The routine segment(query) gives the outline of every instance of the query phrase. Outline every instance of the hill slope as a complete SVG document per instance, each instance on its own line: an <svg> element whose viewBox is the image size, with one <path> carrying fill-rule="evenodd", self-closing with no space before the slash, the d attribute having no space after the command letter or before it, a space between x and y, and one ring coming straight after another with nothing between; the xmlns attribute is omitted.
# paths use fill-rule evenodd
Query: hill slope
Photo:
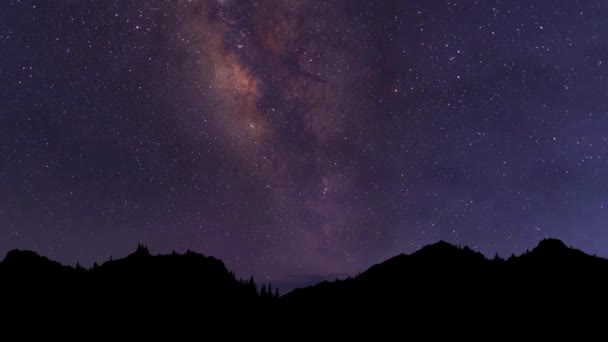
<svg viewBox="0 0 608 342"><path fill-rule="evenodd" d="M608 297L608 260L587 255L579 250L568 248L560 240L548 239L540 242L536 248L520 256L512 257L507 260L497 259L490 260L466 247L461 249L444 242L429 245L410 255L400 255L374 266L355 277L340 281L323 283L307 288L294 290L282 298L284 308L296 308L300 311L330 312L341 317L355 317L394 310L406 314L455 320L467 315L478 318L495 315L501 316L508 312L522 312L523 308L534 306L537 312L552 313L584 308L591 303L605 302Z"/></svg>

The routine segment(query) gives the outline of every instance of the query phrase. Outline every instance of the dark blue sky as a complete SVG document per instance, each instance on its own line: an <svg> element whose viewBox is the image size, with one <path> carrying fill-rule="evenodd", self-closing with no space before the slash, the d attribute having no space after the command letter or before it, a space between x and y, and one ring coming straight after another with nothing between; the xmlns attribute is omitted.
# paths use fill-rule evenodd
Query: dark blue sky
<svg viewBox="0 0 608 342"><path fill-rule="evenodd" d="M604 1L344 1L239 1L235 0L61 1L5 0L0 7L0 254L14 248L30 249L65 263L101 261L126 255L142 241L154 252L190 249L222 258L237 274L282 283L356 273L381 260L441 239L471 247L489 255L519 253L546 236L556 237L586 251L608 257L608 154L608 3Z"/></svg>

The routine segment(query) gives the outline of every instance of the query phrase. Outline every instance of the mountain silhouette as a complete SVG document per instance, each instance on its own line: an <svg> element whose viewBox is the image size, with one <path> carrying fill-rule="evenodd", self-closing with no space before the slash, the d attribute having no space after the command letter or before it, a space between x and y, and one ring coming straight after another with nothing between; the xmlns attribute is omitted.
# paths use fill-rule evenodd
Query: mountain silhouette
<svg viewBox="0 0 608 342"><path fill-rule="evenodd" d="M14 276L40 276L47 273L58 272L69 270L69 268L63 267L59 262L52 261L45 257L43 257L34 252L30 251L13 250L8 252L4 260L0 265L0 272L3 274L10 273Z"/></svg>
<svg viewBox="0 0 608 342"><path fill-rule="evenodd" d="M193 319L230 316L235 320L242 320L256 308L266 306L267 300L259 295L253 279L246 281L236 279L220 260L189 251L184 254L151 255L144 246L139 246L135 252L122 259L111 260L89 268L63 266L33 252L12 250L0 264L0 291L3 295L2 306L3 310L28 321L35 317L46 320L57 318L60 322L75 321L96 329L95 324L106 321L114 327L118 325L131 329L138 325L142 329L148 329L149 325L166 326L188 326L195 327Z"/></svg>
<svg viewBox="0 0 608 342"><path fill-rule="evenodd" d="M382 325L397 318L411 326L432 322L451 325L472 322L498 327L498 323L516 320L528 322L538 318L553 319L582 312L592 305L600 306L608 303L608 260L585 254L554 239L540 241L537 247L519 256L489 259L468 247L461 248L442 241L425 247L410 255L402 254L375 265L354 277L297 289L279 298L270 285L257 286L253 279L239 280L218 259L189 251L183 254L152 255L143 244L125 258L107 261L91 268L63 266L33 252L16 250L10 251L0 265L0 289L4 295L3 309L20 317L55 317L59 306L72 319L88 318L89 323L111 318L112 322L123 322L132 327L134 322L184 325L193 328L210 317L239 324L252 324L251 329L266 330L269 319L284 329L302 329L302 324L335 331L347 328L356 322L362 326Z"/></svg>
<svg viewBox="0 0 608 342"><path fill-rule="evenodd" d="M442 241L425 247L410 255L401 254L371 267L355 277L294 290L281 298L282 308L294 315L315 312L319 321L330 320L335 316L346 322L357 322L364 325L384 325L398 316L400 321L413 326L435 322L441 326L475 324L499 328L509 321L514 324L567 317L588 311L590 304L599 305L608 303L608 260L588 255L578 250L567 247L559 240L546 239L530 252L504 260L500 258L489 259L467 247L460 248Z"/></svg>

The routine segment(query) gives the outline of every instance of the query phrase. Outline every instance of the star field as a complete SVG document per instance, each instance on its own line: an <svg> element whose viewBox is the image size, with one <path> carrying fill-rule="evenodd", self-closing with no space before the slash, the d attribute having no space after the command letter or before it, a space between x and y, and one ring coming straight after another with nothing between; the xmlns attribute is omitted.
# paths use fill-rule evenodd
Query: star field
<svg viewBox="0 0 608 342"><path fill-rule="evenodd" d="M608 175L608 4L600 1L438 1L269 1L210 0L72 1L5 0L0 5L0 253L15 248L31 249L62 262L86 264L128 254L141 242L155 252L190 249L221 258L237 275L268 279L285 287L320 278L353 274L395 254L412 251L440 239L471 247L489 255L518 253L551 235L591 253L608 256L608 187L604 181Z"/></svg>

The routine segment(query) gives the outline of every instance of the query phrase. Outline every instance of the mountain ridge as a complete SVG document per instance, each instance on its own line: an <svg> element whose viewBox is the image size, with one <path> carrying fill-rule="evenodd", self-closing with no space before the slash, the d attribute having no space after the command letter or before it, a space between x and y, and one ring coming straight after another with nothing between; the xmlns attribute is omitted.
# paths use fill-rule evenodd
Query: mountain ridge
<svg viewBox="0 0 608 342"><path fill-rule="evenodd" d="M16 249L8 251L5 257L0 263L0 272L17 267L43 267L61 269L65 271L92 270L136 260L152 260L156 258L170 258L183 257L198 258L212 264L229 274L233 275L220 259L193 252L189 250L183 254L176 253L152 255L146 246L139 244L135 251L122 258L106 260L99 266L96 262L92 268L83 268L78 263L76 267L61 264L33 251ZM467 246L459 247L442 240L435 243L427 245L410 254L402 253L378 263L361 272L357 276L377 272L378 268L384 267L403 266L423 259L427 262L435 263L437 267L441 265L453 265L466 259L466 261L492 261L497 259L491 259ZM544 260L560 261L565 257L590 258L599 261L605 260L608 264L608 259L587 254L580 250L568 247L561 240L553 238L547 238L540 241L536 247L517 256L512 256L506 259L499 258L499 261L507 262L515 260L528 259L532 257ZM320 283L305 287L306 289L329 281L324 281Z"/></svg>
<svg viewBox="0 0 608 342"><path fill-rule="evenodd" d="M590 307L608 303L608 260L588 255L581 251L567 247L560 240L547 240L523 254L506 259L496 258L491 259L467 247L461 248L442 241L409 254L401 254L373 266L353 277L296 289L280 297L272 289L270 284L258 287L252 279L239 281L220 259L189 251L183 254L152 255L143 244L125 258L110 260L90 268L64 266L34 252L15 250L9 252L0 264L0 293L5 293L3 304L6 311L33 310L42 318L57 315L53 308L61 307L65 311L58 317L108 319L102 314L112 312L112 320L127 321L137 318L143 322L171 323L177 326L203 316L215 321L226 319L241 323L276 321L286 328L301 329L300 323L305 322L327 328L327 322L342 322L328 329L340 330L357 321L373 326L370 322L381 325L394 318L391 313L399 311L399 317L413 324L425 323L430 318L446 324L476 322L493 323L510 320L509 312L518 312L518 319L532 320L538 315L549 317L580 312ZM533 310L521 311L530 306Z"/></svg>

